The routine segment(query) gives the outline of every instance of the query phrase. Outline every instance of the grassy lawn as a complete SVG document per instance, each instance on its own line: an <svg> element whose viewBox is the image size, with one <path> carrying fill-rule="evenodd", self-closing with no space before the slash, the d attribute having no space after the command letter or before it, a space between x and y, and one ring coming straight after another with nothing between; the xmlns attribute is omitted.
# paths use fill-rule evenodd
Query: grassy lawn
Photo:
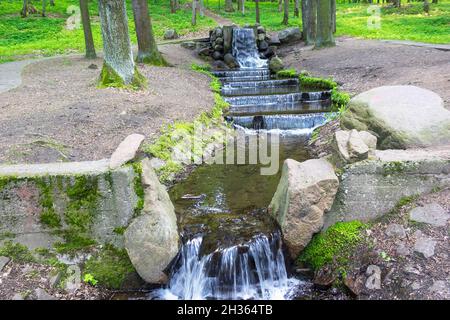
<svg viewBox="0 0 450 320"><path fill-rule="evenodd" d="M342 3L338 0L337 9L337 36L341 36L345 35L373 39L385 39L408 40L433 43L450 43L450 0L440 0L438 5L431 4L430 15L424 15L421 2L415 2L411 4L404 3L403 8L397 9L386 7L381 7L381 24L380 28L371 30L367 28L367 22L370 15L367 11L368 4L354 4ZM246 12L244 16L241 12L226 13L223 9L224 0L220 0L220 11L219 8L219 0L205 0L205 4L212 10L240 25L255 23L255 16L254 3L250 1L246 2ZM277 2L260 2L260 10L261 24L271 30L279 30L287 27L281 24L282 18L282 13L278 12L278 6ZM291 3L290 10L290 26L301 26L301 19L293 16L294 9L293 3Z"/></svg>
<svg viewBox="0 0 450 320"><path fill-rule="evenodd" d="M72 15L67 13L67 8L72 5L78 5L78 0L55 0L55 7L47 5L47 17L43 17L39 14L29 16L25 18L20 18L21 0L0 0L0 63L38 55L46 56L74 52L80 52L84 50L84 39L82 29L70 30L65 29L66 20ZM190 32L213 27L216 23L208 17L198 18L196 27L191 27L191 12L188 8L180 10L175 14L170 14L169 1L163 0L149 0L150 8L154 31L157 38L161 39L166 29L175 28L180 35ZM97 5L97 1L90 1L90 9L94 39L97 49L102 47ZM127 6L131 38L132 42L136 43L135 31L131 6L131 1L127 0ZM42 1L38 0L33 0L32 4L41 12ZM187 0L180 1L184 4Z"/></svg>

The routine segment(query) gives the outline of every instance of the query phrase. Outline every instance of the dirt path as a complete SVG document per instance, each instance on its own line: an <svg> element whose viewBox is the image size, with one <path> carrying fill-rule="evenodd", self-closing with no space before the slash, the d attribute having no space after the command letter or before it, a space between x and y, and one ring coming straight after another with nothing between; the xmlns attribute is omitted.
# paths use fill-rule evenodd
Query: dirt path
<svg viewBox="0 0 450 320"><path fill-rule="evenodd" d="M444 99L446 107L450 109L450 51L445 51L423 47L390 43L374 40L360 40L352 38L338 38L336 47L319 50L312 50L301 44L282 48L279 53L287 67L294 67L300 70L306 70L317 76L332 77L342 84L343 90L356 94L378 86L389 85L416 85L436 92Z"/></svg>
<svg viewBox="0 0 450 320"><path fill-rule="evenodd" d="M63 57L46 60L27 66L23 73L23 82L20 87L0 94L0 163L40 163L57 161L93 160L109 157L122 139L131 133L143 133L149 141L158 134L162 126L175 120L191 120L203 111L210 109L213 104L213 95L210 90L208 77L189 70L190 64L196 60L192 52L177 45L160 46L166 57L176 67L166 68L139 66L140 70L149 80L149 89L136 92L114 89L97 89L95 85L100 70L87 68L92 63L101 68L103 60L88 61L79 56Z"/></svg>

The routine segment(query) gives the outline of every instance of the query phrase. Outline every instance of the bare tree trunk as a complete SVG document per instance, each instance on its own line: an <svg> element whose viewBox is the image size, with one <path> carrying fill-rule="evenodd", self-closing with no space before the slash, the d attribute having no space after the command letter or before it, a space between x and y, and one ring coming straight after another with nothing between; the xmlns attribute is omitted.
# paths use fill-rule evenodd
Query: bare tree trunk
<svg viewBox="0 0 450 320"><path fill-rule="evenodd" d="M84 34L85 44L85 57L89 59L93 59L96 58L96 54L95 49L92 33L88 5L88 0L79 0L81 17L82 21Z"/></svg>
<svg viewBox="0 0 450 320"><path fill-rule="evenodd" d="M176 4L175 0L170 0L170 9L171 13L176 13L177 7L176 9Z"/></svg>
<svg viewBox="0 0 450 320"><path fill-rule="evenodd" d="M319 48L327 46L331 46L335 44L333 35L332 16L331 11L332 7L331 2L333 0L317 0L318 4L317 5L317 27L315 44L315 48Z"/></svg>
<svg viewBox="0 0 450 320"><path fill-rule="evenodd" d="M46 10L47 0L42 0L42 17L45 17L46 15Z"/></svg>
<svg viewBox="0 0 450 320"><path fill-rule="evenodd" d="M225 11L228 12L234 12L234 10L232 0L225 0Z"/></svg>
<svg viewBox="0 0 450 320"><path fill-rule="evenodd" d="M191 22L192 26L195 26L196 24L197 8L197 1L199 0L192 0L192 18Z"/></svg>
<svg viewBox="0 0 450 320"><path fill-rule="evenodd" d="M138 53L136 61L140 63L145 63L154 65L163 66L168 65L164 59L158 50L154 35L152 28L151 19L149 15L148 3L147 0L132 0L133 13L137 38L138 46Z"/></svg>
<svg viewBox="0 0 450 320"><path fill-rule="evenodd" d="M255 9L256 19L256 23L258 23L259 25L260 21L260 13L259 4L259 0L254 0L255 2Z"/></svg>
<svg viewBox="0 0 450 320"><path fill-rule="evenodd" d="M241 10L243 16L245 13L245 0L241 0Z"/></svg>
<svg viewBox="0 0 450 320"><path fill-rule="evenodd" d="M204 17L204 2L203 0L199 0L199 11L200 17Z"/></svg>
<svg viewBox="0 0 450 320"><path fill-rule="evenodd" d="M299 1L301 0L294 0L295 7L294 8L294 17L297 17L298 19L299 15Z"/></svg>
<svg viewBox="0 0 450 320"><path fill-rule="evenodd" d="M138 72L134 62L131 47L125 1L123 0L98 0L98 6L100 18L103 43L104 61L99 86L102 87L128 87L139 88L145 86L145 80L142 75Z"/></svg>
<svg viewBox="0 0 450 320"><path fill-rule="evenodd" d="M332 30L333 34L336 33L336 0L331 0L331 16L332 22L331 20L332 26Z"/></svg>
<svg viewBox="0 0 450 320"><path fill-rule="evenodd" d="M289 0L284 0L284 11L282 24L287 25L288 25L289 21Z"/></svg>
<svg viewBox="0 0 450 320"><path fill-rule="evenodd" d="M20 12L22 18L23 18L27 17L28 11L28 0L23 0L23 4L22 8L21 13Z"/></svg>
<svg viewBox="0 0 450 320"><path fill-rule="evenodd" d="M280 12L280 14L283 10L283 0L278 0L278 12Z"/></svg>
<svg viewBox="0 0 450 320"><path fill-rule="evenodd" d="M317 22L317 0L302 0L302 11L303 31L304 37L307 44L311 45L315 43L316 36Z"/></svg>

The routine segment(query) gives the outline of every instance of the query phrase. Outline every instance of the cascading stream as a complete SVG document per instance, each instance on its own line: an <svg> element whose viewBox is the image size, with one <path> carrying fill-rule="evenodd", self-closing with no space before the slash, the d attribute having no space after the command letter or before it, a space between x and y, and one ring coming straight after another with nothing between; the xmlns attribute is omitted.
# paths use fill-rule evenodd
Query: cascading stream
<svg viewBox="0 0 450 320"><path fill-rule="evenodd" d="M277 187L281 172L267 176L259 175L262 164L228 165L215 164L198 167L188 178L171 189L171 197L177 213L179 226L186 240L173 264L168 285L151 293L151 298L158 299L290 299L298 295L304 283L288 275L282 248L281 235L275 223L269 216L266 209ZM223 84L221 93L230 105L229 113L226 118L249 139L266 131L278 133L283 138L268 142L272 147L275 143L279 151L279 164L289 157L302 162L309 157L304 147L306 139L314 129L326 123L330 99L330 91L301 92L298 79L273 80L265 60L260 59L253 29L247 28L233 28L232 52L241 67L237 70L214 71Z"/></svg>
<svg viewBox="0 0 450 320"><path fill-rule="evenodd" d="M168 299L198 300L203 299L264 299L268 300L288 298L294 291L293 289L299 285L299 280L288 278L283 254L281 248L281 241L279 233L268 235L257 235L249 242L223 249L218 249L209 255L201 256L200 251L202 240L201 235L188 241L183 247L176 262L174 272L171 276L169 289L163 289L157 293L163 298Z"/></svg>
<svg viewBox="0 0 450 320"><path fill-rule="evenodd" d="M238 62L241 68L262 68L267 67L267 60L261 59L259 56L258 48L257 48L254 30L250 28L234 28L233 31L232 49L232 53Z"/></svg>

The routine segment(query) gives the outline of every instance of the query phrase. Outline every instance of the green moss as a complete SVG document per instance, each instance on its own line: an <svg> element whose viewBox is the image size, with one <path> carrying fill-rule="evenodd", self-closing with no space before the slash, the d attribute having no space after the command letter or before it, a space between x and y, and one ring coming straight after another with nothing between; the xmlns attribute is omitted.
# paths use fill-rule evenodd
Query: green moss
<svg viewBox="0 0 450 320"><path fill-rule="evenodd" d="M4 232L0 233L0 241L10 238L14 238L15 236L15 234L7 231L8 232Z"/></svg>
<svg viewBox="0 0 450 320"><path fill-rule="evenodd" d="M125 84L122 78L108 65L104 63L101 71L100 76L98 83L98 88L108 88L106 87L120 88L136 90L144 88L147 86L147 79L140 73L136 67L135 68L132 81L128 84Z"/></svg>
<svg viewBox="0 0 450 320"><path fill-rule="evenodd" d="M20 263L24 263L35 262L36 259L34 257L27 247L19 243L15 243L9 240L4 242L3 247L0 247L0 256L5 256L10 258L14 261Z"/></svg>
<svg viewBox="0 0 450 320"><path fill-rule="evenodd" d="M138 199L134 209L134 215L137 216L139 215L144 207L144 190L142 180L142 166L141 162L136 162L132 164L132 165L135 175L133 183L134 183L134 190L136 194Z"/></svg>
<svg viewBox="0 0 450 320"><path fill-rule="evenodd" d="M125 249L118 249L110 245L106 245L101 251L90 258L85 264L83 272L83 275L90 274L93 278L97 280L99 285L110 288L119 289L128 275L134 272L134 268L129 259Z"/></svg>
<svg viewBox="0 0 450 320"><path fill-rule="evenodd" d="M327 90L332 90L332 89L337 87L337 83L331 79L327 79L314 77L309 76L309 75L302 72L299 76L300 84L302 89Z"/></svg>
<svg viewBox="0 0 450 320"><path fill-rule="evenodd" d="M276 73L276 78L279 79L296 78L299 76L297 71L296 70L292 68L293 69L287 69L281 70Z"/></svg>
<svg viewBox="0 0 450 320"><path fill-rule="evenodd" d="M91 247L96 244L95 240L88 237L75 232L72 230L68 230L60 233L66 242L57 242L54 246L55 250L59 253L64 253L73 254L78 251Z"/></svg>
<svg viewBox="0 0 450 320"><path fill-rule="evenodd" d="M384 176L396 174L400 174L411 169L415 168L415 166L414 162L402 161L392 161L383 164L383 174Z"/></svg>
<svg viewBox="0 0 450 320"><path fill-rule="evenodd" d="M362 238L361 233L367 226L359 221L353 221L349 222L339 222L329 228L324 232L316 234L298 258L298 262L302 262L311 266L315 271L331 263L336 263L341 267L347 264L351 249L355 247L360 241Z"/></svg>
<svg viewBox="0 0 450 320"><path fill-rule="evenodd" d="M115 234L122 235L124 234L127 228L128 227L115 227L113 231Z"/></svg>
<svg viewBox="0 0 450 320"><path fill-rule="evenodd" d="M51 228L56 228L61 226L61 219L59 215L55 213L56 212L52 209L44 209L41 214L40 217L40 222L50 227Z"/></svg>
<svg viewBox="0 0 450 320"><path fill-rule="evenodd" d="M159 53L147 55L143 57L137 55L136 62L141 63L147 64L155 66L159 66L163 67L170 66L170 64L164 59L162 55L158 52Z"/></svg>

